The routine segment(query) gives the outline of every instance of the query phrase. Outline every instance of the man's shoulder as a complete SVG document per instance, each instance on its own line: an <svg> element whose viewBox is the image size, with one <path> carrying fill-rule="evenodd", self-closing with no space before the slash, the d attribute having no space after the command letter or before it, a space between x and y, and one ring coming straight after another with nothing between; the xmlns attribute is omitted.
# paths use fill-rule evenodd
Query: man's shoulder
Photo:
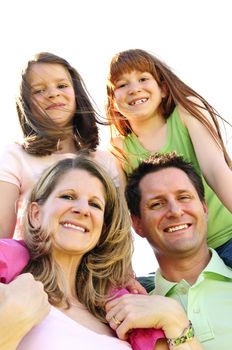
<svg viewBox="0 0 232 350"><path fill-rule="evenodd" d="M137 279L146 290L149 293L153 291L155 287L155 272L150 273L148 274L149 275L137 277Z"/></svg>

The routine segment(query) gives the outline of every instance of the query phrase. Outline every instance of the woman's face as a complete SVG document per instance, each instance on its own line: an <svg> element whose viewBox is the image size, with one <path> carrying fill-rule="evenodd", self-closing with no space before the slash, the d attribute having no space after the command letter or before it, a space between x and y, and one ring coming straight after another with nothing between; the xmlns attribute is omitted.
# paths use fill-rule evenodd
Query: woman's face
<svg viewBox="0 0 232 350"><path fill-rule="evenodd" d="M64 126L71 125L74 114L76 110L76 104L75 93L71 77L67 69L60 64L46 63L34 63L30 68L27 79L30 89L31 112L39 119L43 118L46 116L48 117L59 126Z"/></svg>
<svg viewBox="0 0 232 350"><path fill-rule="evenodd" d="M100 180L84 170L72 169L63 175L60 179L54 190L43 205L39 206L36 202L31 204L31 219L32 223L36 228L41 226L52 234L53 238L53 250L65 252L68 254L72 254L81 256L95 247L100 238L104 222L105 200L105 193L104 188Z"/></svg>

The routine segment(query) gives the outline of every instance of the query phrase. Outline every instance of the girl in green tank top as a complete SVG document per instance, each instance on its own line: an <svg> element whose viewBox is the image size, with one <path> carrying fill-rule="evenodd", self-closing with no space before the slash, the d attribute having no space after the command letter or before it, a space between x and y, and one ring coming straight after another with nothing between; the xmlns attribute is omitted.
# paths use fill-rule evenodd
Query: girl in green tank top
<svg viewBox="0 0 232 350"><path fill-rule="evenodd" d="M229 189L232 188L232 182L231 161L224 145L219 126L219 120L224 121L214 108L201 96L177 77L167 65L148 52L138 49L133 49L118 53L112 58L107 85L107 92L108 100L106 108L107 116L111 126L111 136L112 152L119 160L124 172L128 174L135 169L142 160L157 152L162 153L174 151L183 156L188 161L192 162L196 169L203 177L206 195L206 200L209 210L208 233L208 244L217 250L226 263L232 267L232 196Z"/></svg>

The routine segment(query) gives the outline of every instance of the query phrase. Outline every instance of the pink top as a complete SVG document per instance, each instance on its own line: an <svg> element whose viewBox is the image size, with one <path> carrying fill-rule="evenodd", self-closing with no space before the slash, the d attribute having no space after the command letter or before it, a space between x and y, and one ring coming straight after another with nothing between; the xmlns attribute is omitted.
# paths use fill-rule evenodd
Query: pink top
<svg viewBox="0 0 232 350"><path fill-rule="evenodd" d="M53 307L48 316L37 326L32 329L22 340L17 350L39 350L43 349L70 350L75 350L81 347L86 350L94 348L104 350L121 350L131 348L134 350L153 350L158 339L165 337L163 331L159 329L133 329L129 336L130 347L128 343L112 337L98 334L79 324ZM0 239L0 282L4 283L8 283L19 274L29 261L29 254L27 249L22 241L18 241L11 239ZM125 289L115 290L117 297L130 293Z"/></svg>
<svg viewBox="0 0 232 350"><path fill-rule="evenodd" d="M67 316L56 308L52 307L50 312L46 318L38 325L33 328L22 340L16 350L47 350L45 349L54 350L91 350L95 349L106 350L128 350L132 348L127 342L119 340L118 338L104 335L95 332L81 325Z"/></svg>
<svg viewBox="0 0 232 350"><path fill-rule="evenodd" d="M0 283L8 283L18 275L20 274L22 270L27 264L29 260L29 254L27 249L22 241L18 241L10 239L1 239L0 242Z"/></svg>

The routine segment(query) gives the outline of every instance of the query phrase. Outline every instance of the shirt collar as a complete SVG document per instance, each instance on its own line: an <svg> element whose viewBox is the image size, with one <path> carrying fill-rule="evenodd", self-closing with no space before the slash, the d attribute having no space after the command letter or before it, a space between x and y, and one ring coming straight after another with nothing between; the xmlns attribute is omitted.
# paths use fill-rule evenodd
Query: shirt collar
<svg viewBox="0 0 232 350"><path fill-rule="evenodd" d="M208 273L220 275L231 280L232 280L232 269L225 265L223 261L219 256L216 251L210 248L209 249L211 253L211 258L208 264L202 272L206 277ZM167 280L161 275L160 270L161 269L158 269L155 275L155 287L154 294L164 295L165 296L172 288L178 284L177 282L171 282ZM195 284L197 284L198 280L202 279L202 278L201 274Z"/></svg>
<svg viewBox="0 0 232 350"><path fill-rule="evenodd" d="M215 250L210 248L209 250L211 251L211 258L208 264L204 270L203 269L204 274L208 273L208 272L220 275L227 278L232 279L232 269L226 265L225 264L218 254Z"/></svg>

